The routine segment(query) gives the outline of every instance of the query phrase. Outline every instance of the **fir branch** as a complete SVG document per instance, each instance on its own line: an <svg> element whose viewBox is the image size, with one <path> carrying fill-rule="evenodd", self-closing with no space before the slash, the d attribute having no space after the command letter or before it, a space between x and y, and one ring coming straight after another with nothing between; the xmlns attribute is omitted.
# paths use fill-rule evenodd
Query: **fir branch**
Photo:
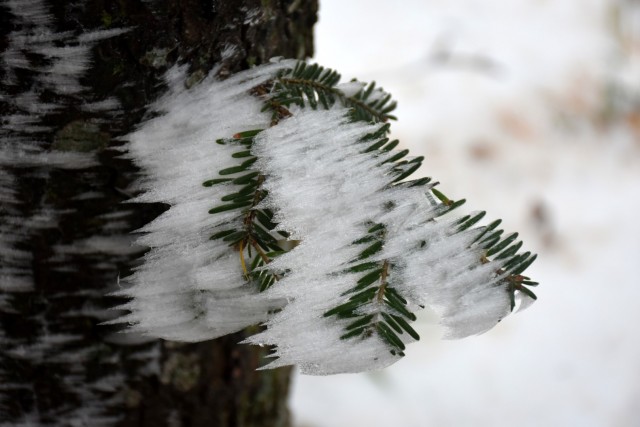
<svg viewBox="0 0 640 427"><path fill-rule="evenodd" d="M257 130L238 133L227 139L218 139L217 143L223 145L240 145L244 148L230 156L234 159L240 159L241 163L218 172L218 176L245 174L238 178L218 178L206 181L202 185L207 186L225 183L240 187L236 192L225 195L220 200L227 203L220 205L209 210L210 215L237 209L241 220L242 228L230 228L219 231L211 236L212 240L221 239L239 252L239 259L244 276L253 281L261 293L281 278L278 274L265 272L259 269L271 261L265 251L277 251L281 249L271 232L276 226L272 213L257 207L266 195L266 191L262 187L265 177L259 171L248 169L257 161L257 157L251 155L251 146L256 137L262 130ZM247 269L245 254L250 258L252 247L257 253L262 262L253 262Z"/></svg>
<svg viewBox="0 0 640 427"><path fill-rule="evenodd" d="M384 122L397 119L391 113L396 107L396 102L391 100L391 95L376 87L375 82L365 85L352 94L348 94L337 85L340 80L340 74L333 70L315 64L309 65L304 62L300 61L291 69L285 70L271 82L272 86L268 92L265 86L255 89L254 94L266 97L264 109L272 111L274 123L278 121L283 117L283 111L287 111L284 116L289 116L290 112L285 108L293 104L304 108L307 102L313 110L320 106L325 109L332 107L338 99L342 105L351 109L351 117L353 121ZM360 84L353 81L352 86ZM270 92L269 96L265 96Z"/></svg>
<svg viewBox="0 0 640 427"><path fill-rule="evenodd" d="M393 261L387 258L370 264L366 260L381 251L385 243L385 225L377 224L368 229L368 234L353 243L366 246L355 261L357 265L351 268L370 270L360 277L355 285L347 294L348 300L325 312L325 317L335 316L351 320L345 327L341 339L368 338L376 333L389 347L390 354L403 357L405 345L400 337L405 331L412 339L420 339L418 335L408 322L415 321L415 314L408 309L408 300L394 287L390 286L387 280ZM269 232L275 228L272 214L262 212L255 208L266 194L261 187L266 177L262 172L258 171L256 179L243 190L222 199L235 201L237 209L246 208L243 221L245 234L232 234L226 239L241 238L240 251L253 247L258 253L246 273L257 285L261 293L281 278L274 272L268 273L266 267L271 261L262 249L274 248ZM463 204L464 200L453 201L434 187L437 183L431 184L429 179L405 181L421 165L422 157L406 160L408 150L393 152L398 143L385 138L390 126L386 124L363 136L359 141L363 146L362 152L379 159L378 167L386 169L389 177L387 188L399 188L424 187L428 193L424 194L434 209L433 220L450 212ZM495 256L496 260L504 259L506 264L495 272L506 277L501 282L511 298L510 308L514 309L516 292L535 297L514 274L504 275L507 266L511 269L521 268L527 259L516 253L520 246L508 246L513 242L514 236L501 240L494 237L501 234L500 230L487 238L475 242L486 246L486 252L477 262L491 262L490 257ZM253 139L258 133L247 136L240 134L233 136L247 145L247 150L234 153L232 157L244 160L239 165L220 171L220 175L243 173L256 161L251 151ZM458 220L455 232L462 233L468 230L484 217L484 212L472 216L468 215ZM256 219L260 211L266 230L262 230ZM394 210L394 203L390 203L387 209ZM252 202L246 207L240 205L249 203L250 198Z"/></svg>
<svg viewBox="0 0 640 427"><path fill-rule="evenodd" d="M343 295L349 296L347 301L324 313L325 317L335 316L351 320L344 328L345 333L339 337L344 340L357 338L368 339L375 333L389 346L390 353L394 356L404 356L405 343L398 335L407 331L413 339L418 340L419 336L406 320L413 321L417 318L407 307L408 302L388 283L388 278L392 265L388 259L372 263L373 271L369 271L358 279L355 286ZM353 262L357 262L356 271L367 263L360 263L373 255L381 248L385 238L385 225L377 224L369 228L367 236L353 243L360 245L368 245Z"/></svg>
<svg viewBox="0 0 640 427"><path fill-rule="evenodd" d="M505 232L497 228L502 220L496 220L485 227L480 228L481 232L471 247L480 247L485 250L480 259L481 263L499 262L500 266L496 270L496 275L502 277L501 283L509 294L511 312L515 309L515 298L518 293L535 300L537 296L526 286L537 286L536 282L530 281L528 277L521 275L535 260L538 256L529 252L519 253L523 242L515 242L519 233L514 233L501 237ZM462 217L458 222L458 232L463 232L478 222L485 216L485 211Z"/></svg>
<svg viewBox="0 0 640 427"><path fill-rule="evenodd" d="M451 213L466 201L449 199L429 178L412 178L424 159L398 149L399 141L388 138L395 101L375 85L353 82L339 85L339 73L319 66L290 62L282 66L252 70L259 78L237 77L237 86L222 84L230 107L246 93L251 102L243 111L255 111L256 96L262 101L263 111L271 112L271 126L267 117L232 122L244 129L249 122L262 127L217 140L222 155L208 157L218 174L212 178L198 157L203 151L194 149L190 160L199 164L204 187L213 187L198 194L214 194L219 203L210 207L211 226L197 226L213 240L203 253L220 263L228 288L193 281L213 293L209 299L189 291L178 306L196 316L196 332L187 338L209 337L267 320L267 329L249 338L247 342L275 345L273 367L299 362L304 373L352 372L386 366L404 355L406 343L420 338L410 324L417 319L413 311L428 305L439 310L440 322L458 337L486 331L516 307L516 297L536 298L529 288L538 285L523 274L536 257L521 250L522 242L498 229L499 220L480 227L484 211L452 219ZM179 322L175 328L157 328L161 336L177 337L184 328ZM215 318L223 325L214 332L208 332L202 319ZM241 111L227 112L224 104L215 111L233 120ZM206 313L209 304L223 308L218 314ZM286 230L295 231L293 238L305 241L297 247ZM263 294L243 289L249 281ZM146 316L133 316L134 322L146 322ZM238 263L244 280L236 280ZM142 287L129 295L146 295ZM182 121L181 104L174 109ZM167 284L157 292L165 298ZM167 132L182 127L159 127ZM238 314L223 311L235 306ZM290 244L284 248L281 236Z"/></svg>

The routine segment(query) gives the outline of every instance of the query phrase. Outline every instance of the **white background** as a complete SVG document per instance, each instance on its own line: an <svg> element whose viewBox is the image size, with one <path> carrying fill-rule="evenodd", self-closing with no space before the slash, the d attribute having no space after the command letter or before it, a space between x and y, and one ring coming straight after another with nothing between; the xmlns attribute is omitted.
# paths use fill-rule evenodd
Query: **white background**
<svg viewBox="0 0 640 427"><path fill-rule="evenodd" d="M467 198L467 210L488 210L488 218L502 218L506 231L519 231L527 248L541 255L527 273L542 284L536 290L540 300L524 312L511 316L487 334L459 341L443 341L434 319L426 312L419 319L417 327L422 339L408 348L406 357L391 367L376 373L322 377L296 376L291 401L296 427L386 426L640 426L640 214L640 5L631 1L579 0L469 0L353 1L321 0L320 21L316 28L316 61L339 70L345 79L376 80L400 102L392 132L413 154L427 157L420 174L434 177L450 198ZM635 102L635 110L623 101Z"/></svg>

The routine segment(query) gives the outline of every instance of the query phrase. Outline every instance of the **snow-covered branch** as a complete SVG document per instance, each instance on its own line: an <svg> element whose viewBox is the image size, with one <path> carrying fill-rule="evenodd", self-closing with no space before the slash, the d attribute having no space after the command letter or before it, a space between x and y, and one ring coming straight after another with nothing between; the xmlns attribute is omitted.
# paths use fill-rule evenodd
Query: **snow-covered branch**
<svg viewBox="0 0 640 427"><path fill-rule="evenodd" d="M220 81L211 76L196 86L185 90L183 71L176 69L168 76L172 90L154 106L159 115L129 137L129 155L147 173L138 202L165 202L171 208L144 229L138 242L152 248L121 294L133 298L124 307L131 312L119 320L130 323L132 330L171 340L196 341L218 337L258 323L267 327L245 342L275 347L269 368L297 363L306 374L326 374L384 368L404 355L405 345L420 338L410 324L416 319L414 312L428 306L438 314L450 337L462 337L487 331L514 309L516 297L536 298L526 286L537 285L521 274L536 257L522 252L514 234L504 237L496 221L484 227L475 226L485 212L455 218L450 212L465 201L451 201L427 178L408 180L423 159L408 157L408 150L396 151L397 142L387 139L394 102L383 90L357 82L339 84L340 76L334 71L294 61L275 61Z"/></svg>

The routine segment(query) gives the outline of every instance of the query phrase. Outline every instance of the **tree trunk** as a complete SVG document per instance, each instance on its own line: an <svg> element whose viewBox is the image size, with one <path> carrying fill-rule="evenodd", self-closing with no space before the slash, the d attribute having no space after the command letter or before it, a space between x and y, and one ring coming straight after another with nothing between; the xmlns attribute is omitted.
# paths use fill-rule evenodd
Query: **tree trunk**
<svg viewBox="0 0 640 427"><path fill-rule="evenodd" d="M117 288L118 278L129 274L146 248L131 246L131 233L167 209L161 205L121 203L134 196L139 170L118 151L124 145L119 139L144 118L146 106L165 91L162 75L178 62L188 64L191 82L195 83L216 66L221 77L276 56L304 58L312 55L312 27L316 20L317 0L83 0L76 2L36 0L10 0L0 3L0 111L2 119L0 134L0 426L288 426L289 418L286 402L289 384L289 369L256 372L265 351L237 344L243 334L198 344L126 340L101 323L117 314L108 309L120 301L104 295Z"/></svg>

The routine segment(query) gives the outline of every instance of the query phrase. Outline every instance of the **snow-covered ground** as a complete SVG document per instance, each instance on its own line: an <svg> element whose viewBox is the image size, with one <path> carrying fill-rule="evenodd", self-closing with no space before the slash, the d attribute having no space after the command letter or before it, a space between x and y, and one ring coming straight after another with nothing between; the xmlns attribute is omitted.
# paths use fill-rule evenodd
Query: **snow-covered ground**
<svg viewBox="0 0 640 427"><path fill-rule="evenodd" d="M436 178L447 196L466 199L469 210L487 210L490 218L503 218L506 230L520 231L526 247L541 255L527 273L542 284L537 290L539 301L523 313L510 317L486 335L458 341L440 341L438 328L427 312L418 322L422 340L407 349L407 357L390 368L371 374L295 378L291 404L297 427L386 426L639 426L640 420L640 333L636 330L640 320L640 280L634 268L640 260L640 128L640 3L629 0L501 0L406 0L402 2L321 0L320 21L316 29L317 62L340 70L344 77L377 81L399 101L398 122L391 125L396 137L416 155L427 156L422 173Z"/></svg>

